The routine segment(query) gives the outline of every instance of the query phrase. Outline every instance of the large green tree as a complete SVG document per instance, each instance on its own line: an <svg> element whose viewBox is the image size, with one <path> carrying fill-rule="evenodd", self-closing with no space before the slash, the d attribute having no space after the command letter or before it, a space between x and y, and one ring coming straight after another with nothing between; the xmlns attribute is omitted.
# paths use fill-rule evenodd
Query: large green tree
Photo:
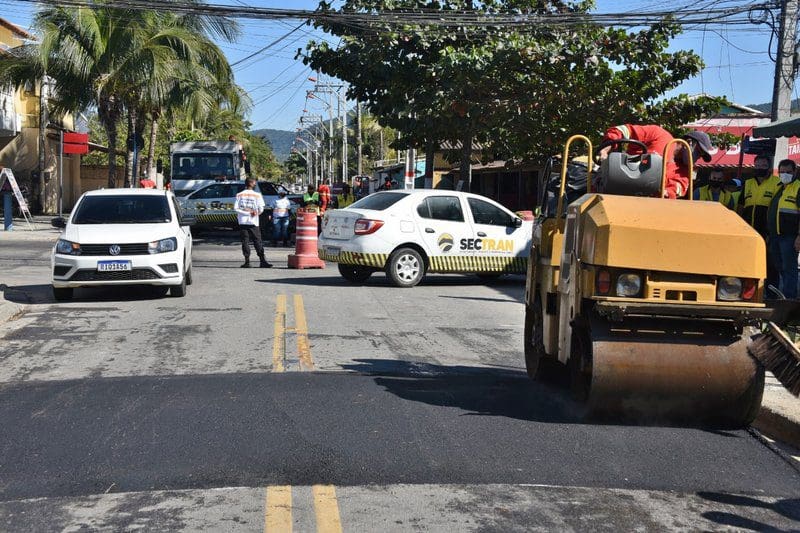
<svg viewBox="0 0 800 533"><path fill-rule="evenodd" d="M663 95L700 71L703 61L691 51L666 52L670 40L680 29L668 21L637 31L609 28L587 22L576 25L537 24L520 27L469 26L453 27L402 25L386 22L355 25L326 18L316 26L342 39L336 49L323 41L311 41L302 59L313 68L350 83L349 96L364 101L372 113L401 133L399 145L436 148L445 140L461 146L462 175L468 176L472 145L481 143L485 157L536 159L553 153L573 132L598 136L607 126L625 122L657 122L671 128L720 107L721 99L677 97L663 100ZM592 1L524 0L484 0L477 6L470 0L346 0L339 10L366 13L397 9L437 11L445 15L456 12L549 14L569 12L588 12L594 7ZM332 10L331 3L322 2L319 9Z"/></svg>

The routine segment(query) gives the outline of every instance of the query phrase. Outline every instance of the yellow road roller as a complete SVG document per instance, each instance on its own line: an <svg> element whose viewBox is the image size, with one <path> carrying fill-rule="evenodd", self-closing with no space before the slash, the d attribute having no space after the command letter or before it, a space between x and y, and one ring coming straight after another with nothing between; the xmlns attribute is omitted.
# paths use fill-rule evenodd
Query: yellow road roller
<svg viewBox="0 0 800 533"><path fill-rule="evenodd" d="M584 402L590 413L604 415L632 415L649 419L686 417L695 422L740 426L749 424L759 411L764 384L764 370L747 352L747 328L771 317L771 310L764 304L765 244L757 232L732 211L717 202L664 199L667 154L674 143L687 143L680 139L673 140L662 155L632 156L614 151L593 178L590 163L583 176L573 177L568 171L571 144L578 139L588 145L588 162L593 161L591 141L580 134L569 139L564 150L560 176L550 181L546 171L540 191L539 215L535 224L526 285L524 342L527 372L533 379L545 379L557 367L567 366L574 396Z"/></svg>

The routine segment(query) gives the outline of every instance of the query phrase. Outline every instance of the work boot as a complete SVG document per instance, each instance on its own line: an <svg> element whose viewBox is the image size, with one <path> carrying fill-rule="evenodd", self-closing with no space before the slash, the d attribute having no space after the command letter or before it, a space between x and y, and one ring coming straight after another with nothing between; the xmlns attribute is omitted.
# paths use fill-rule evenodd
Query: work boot
<svg viewBox="0 0 800 533"><path fill-rule="evenodd" d="M261 259L259 267L262 268L272 268L273 266L272 264L268 262L265 259Z"/></svg>
<svg viewBox="0 0 800 533"><path fill-rule="evenodd" d="M277 247L277 242L275 241L271 241L271 246L273 247Z"/></svg>
<svg viewBox="0 0 800 533"><path fill-rule="evenodd" d="M283 243L283 247L289 247L289 245L288 241L284 240Z"/></svg>
<svg viewBox="0 0 800 533"><path fill-rule="evenodd" d="M242 268L249 268L251 267L249 259L245 259L245 262L239 267Z"/></svg>

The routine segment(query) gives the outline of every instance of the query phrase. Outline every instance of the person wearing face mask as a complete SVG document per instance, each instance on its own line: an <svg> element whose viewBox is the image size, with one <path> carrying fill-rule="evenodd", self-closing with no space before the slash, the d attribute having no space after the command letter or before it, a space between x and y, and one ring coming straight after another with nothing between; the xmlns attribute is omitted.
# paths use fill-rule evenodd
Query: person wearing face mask
<svg viewBox="0 0 800 533"><path fill-rule="evenodd" d="M754 173L755 177L745 181L741 197L743 218L766 239L769 235L769 230L767 222L767 211L776 192L781 186L780 178L771 175L771 162L769 156L759 155L755 157L754 165L755 169Z"/></svg>
<svg viewBox="0 0 800 533"><path fill-rule="evenodd" d="M726 201L730 202L730 197L723 188L724 182L724 175L721 168L715 167L711 172L709 176L707 185L695 189L694 194L694 199L702 201L718 201L726 205Z"/></svg>
<svg viewBox="0 0 800 533"><path fill-rule="evenodd" d="M796 178L796 164L792 161L787 159L780 162L778 168L781 185L776 191L768 209L769 245L768 257L780 276L780 289L786 298L793 299L797 297L798 269L798 252L800 248L800 182ZM776 275L773 280L768 279L768 283L777 286L778 280Z"/></svg>
<svg viewBox="0 0 800 533"><path fill-rule="evenodd" d="M673 140L673 136L661 126L655 125L639 125L626 124L608 128L602 142L626 138L640 141L646 145L647 153L655 153L663 156L668 143ZM667 156L665 163L667 167L667 179L664 196L671 199L680 198L687 194L690 179L689 172L689 162L690 154L682 144L672 148L672 157ZM707 134L700 131L692 131L682 137L691 145L693 161L697 161L701 157L706 161L710 161L713 147ZM627 146L627 152L633 155L641 153L641 148L632 144ZM601 160L606 158L614 146L608 146L601 150L599 154Z"/></svg>

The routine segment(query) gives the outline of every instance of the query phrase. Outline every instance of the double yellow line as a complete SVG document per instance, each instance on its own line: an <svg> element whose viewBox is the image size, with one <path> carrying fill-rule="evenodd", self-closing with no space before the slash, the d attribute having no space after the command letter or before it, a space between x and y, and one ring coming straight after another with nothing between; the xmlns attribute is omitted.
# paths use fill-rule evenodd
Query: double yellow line
<svg viewBox="0 0 800 533"><path fill-rule="evenodd" d="M292 486L272 486L267 488L265 506L265 533L279 532L284 533L290 533L293 527L292 510ZM338 502L334 485L313 485L312 489L317 529L317 533L341 533L342 529Z"/></svg>
<svg viewBox="0 0 800 533"><path fill-rule="evenodd" d="M274 372L284 372L286 355L286 332L294 332L296 337L298 356L301 370L311 371L315 369L309 342L307 321L302 296L298 294L293 296L294 308L295 328L287 327L287 295L279 294L276 298L276 312L274 322L273 361L272 368Z"/></svg>

